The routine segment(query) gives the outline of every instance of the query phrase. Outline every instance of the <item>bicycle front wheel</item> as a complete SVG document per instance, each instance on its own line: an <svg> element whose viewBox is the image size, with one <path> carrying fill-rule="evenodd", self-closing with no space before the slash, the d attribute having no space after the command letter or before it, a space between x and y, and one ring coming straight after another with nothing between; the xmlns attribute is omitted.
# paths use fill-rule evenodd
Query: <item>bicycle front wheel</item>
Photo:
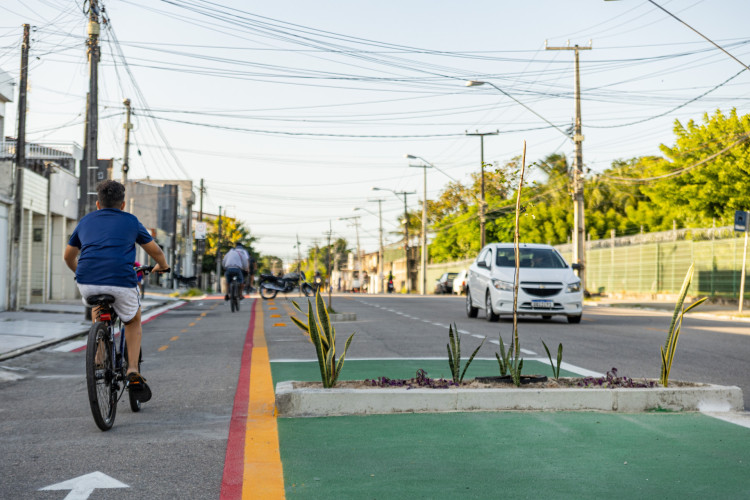
<svg viewBox="0 0 750 500"><path fill-rule="evenodd" d="M230 297L231 313L239 310L238 286L236 282L232 282L230 286Z"/></svg>
<svg viewBox="0 0 750 500"><path fill-rule="evenodd" d="M113 347L107 324L98 322L91 326L88 336L86 355L86 370L87 386L90 406L96 425L103 431L109 430L113 425L115 418L117 406L117 382L112 355Z"/></svg>

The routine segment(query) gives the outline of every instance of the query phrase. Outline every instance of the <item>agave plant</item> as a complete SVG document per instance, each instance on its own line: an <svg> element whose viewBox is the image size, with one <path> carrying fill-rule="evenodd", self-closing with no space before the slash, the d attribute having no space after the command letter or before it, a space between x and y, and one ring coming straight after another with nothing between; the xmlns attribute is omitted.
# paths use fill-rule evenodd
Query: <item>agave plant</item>
<svg viewBox="0 0 750 500"><path fill-rule="evenodd" d="M461 352L460 345L461 341L457 329L454 335L454 325L449 325L449 343L447 346L450 368L452 375L453 383L460 384L463 380L464 376L469 366L486 339L485 337L469 358L462 372L461 371Z"/></svg>
<svg viewBox="0 0 750 500"><path fill-rule="evenodd" d="M554 379L558 380L560 375L560 371L561 363L562 359L563 347L562 343L559 344L557 354L557 361L556 366L553 362L550 351L546 344L542 339L542 343L548 356L551 367L553 374Z"/></svg>
<svg viewBox="0 0 750 500"><path fill-rule="evenodd" d="M665 346L661 347L661 369L660 382L664 387L668 387L669 376L674 358L677 342L680 332L684 314L696 307L705 301L707 297L702 298L685 308L684 301L694 273L694 264L691 264L683 283L671 322L667 339Z"/></svg>
<svg viewBox="0 0 750 500"><path fill-rule="evenodd" d="M331 325L330 318L325 303L318 290L315 297L315 308L308 298L308 311L306 315L296 302L292 301L295 308L302 314L306 316L307 321L303 322L295 317L291 317L292 321L309 336L309 340L313 343L315 347L324 388L331 388L335 386L344 363L345 357L353 337L354 333L349 336L340 357L337 362L335 345L336 335L335 328Z"/></svg>

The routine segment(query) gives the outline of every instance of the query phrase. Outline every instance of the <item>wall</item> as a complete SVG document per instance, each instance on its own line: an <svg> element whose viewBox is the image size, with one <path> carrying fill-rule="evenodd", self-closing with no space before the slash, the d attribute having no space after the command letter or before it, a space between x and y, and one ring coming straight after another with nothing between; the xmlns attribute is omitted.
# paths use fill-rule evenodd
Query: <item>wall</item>
<svg viewBox="0 0 750 500"><path fill-rule="evenodd" d="M9 259L10 227L9 222L10 206L0 202L0 311L6 310L8 305L8 293Z"/></svg>

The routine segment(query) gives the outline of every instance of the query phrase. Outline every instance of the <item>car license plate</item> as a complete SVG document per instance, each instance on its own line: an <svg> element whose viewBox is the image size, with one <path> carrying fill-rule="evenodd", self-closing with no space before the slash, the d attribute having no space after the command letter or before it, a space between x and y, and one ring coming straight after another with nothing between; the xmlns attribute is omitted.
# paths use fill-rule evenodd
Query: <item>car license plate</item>
<svg viewBox="0 0 750 500"><path fill-rule="evenodd" d="M554 305L553 301L547 300L532 300L532 307L534 308L545 309L549 309L553 308Z"/></svg>

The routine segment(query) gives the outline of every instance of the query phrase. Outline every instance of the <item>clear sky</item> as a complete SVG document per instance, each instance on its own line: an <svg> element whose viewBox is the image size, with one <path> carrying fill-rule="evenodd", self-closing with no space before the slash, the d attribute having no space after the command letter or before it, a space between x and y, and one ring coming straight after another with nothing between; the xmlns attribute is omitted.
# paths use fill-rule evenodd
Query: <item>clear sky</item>
<svg viewBox="0 0 750 500"><path fill-rule="evenodd" d="M573 51L545 51L545 45L594 45L580 54L585 165L593 174L608 168L613 160L659 153L659 144L673 144L673 121L701 120L704 113L734 108L746 115L750 98L750 71L647 0L438 1L434 0L370 1L333 0L269 2L186 0L102 0L110 26L102 29L99 157L123 157L124 97L132 100L135 114L130 177L206 179L205 210L216 213L219 208L243 220L259 240L259 250L285 258L296 256L295 242L298 234L304 251L317 240L321 244L330 222L336 235L354 242L354 228L338 218L362 214L361 244L368 252L377 249L377 204L368 200L382 197L386 241L395 241L403 202L387 191L373 192L372 186L419 193L408 198L410 209L422 198L422 169L410 168L405 153L420 156L446 172L428 171L428 197L434 198L452 177L464 181L479 168L479 138L466 136L465 131L500 131L498 136L485 138L485 161L502 164L520 153L525 139L529 162L555 152L572 157L574 144L560 131L570 127L575 112ZM88 80L85 48L86 20L83 0L2 0L0 7L0 68L17 79L23 22L33 26L29 80L28 141L83 141L83 119ZM750 64L750 1L656 0L662 6L745 62ZM465 87L468 78L493 82L525 107L491 87ZM15 103L8 103L5 135L15 136Z"/></svg>

